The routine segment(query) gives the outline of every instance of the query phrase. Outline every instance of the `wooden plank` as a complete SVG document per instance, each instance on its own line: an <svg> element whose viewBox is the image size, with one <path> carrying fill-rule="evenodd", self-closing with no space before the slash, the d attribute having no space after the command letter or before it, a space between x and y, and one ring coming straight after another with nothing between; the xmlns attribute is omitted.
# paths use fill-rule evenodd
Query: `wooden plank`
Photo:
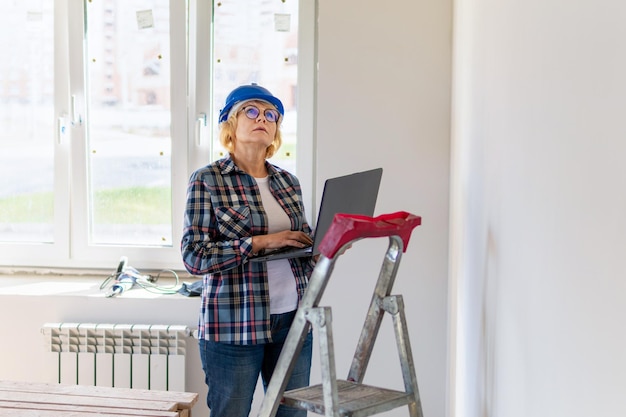
<svg viewBox="0 0 626 417"><path fill-rule="evenodd" d="M16 410L15 413L28 410L51 411L59 411L90 414L94 414L98 416L105 415L125 416L158 417L178 417L181 415L176 411L142 410L123 408L117 408L60 404L38 404L18 402L0 401L0 414L4 410Z"/></svg>
<svg viewBox="0 0 626 417"><path fill-rule="evenodd" d="M119 398L114 396L108 397L96 397L81 395L74 395L52 394L41 392L34 393L30 392L15 391L11 392L5 391L0 391L0 401L15 402L20 402L34 404L81 405L103 407L109 409L117 408L154 410L165 411L178 411L178 406L174 401L150 400L143 400L124 398Z"/></svg>
<svg viewBox="0 0 626 417"><path fill-rule="evenodd" d="M78 412L69 412L65 410L31 410L27 409L23 410L15 409L0 409L0 417L120 417L120 414L94 413L76 411ZM144 417L154 417L149 414L145 414Z"/></svg>
<svg viewBox="0 0 626 417"><path fill-rule="evenodd" d="M161 391L137 389L85 386L49 383L36 383L16 381L4 381L0 380L0 392L13 392L36 393L59 394L78 397L79 396L97 397L122 399L166 402L169 401L176 403L179 409L191 409L198 399L198 393L171 391Z"/></svg>

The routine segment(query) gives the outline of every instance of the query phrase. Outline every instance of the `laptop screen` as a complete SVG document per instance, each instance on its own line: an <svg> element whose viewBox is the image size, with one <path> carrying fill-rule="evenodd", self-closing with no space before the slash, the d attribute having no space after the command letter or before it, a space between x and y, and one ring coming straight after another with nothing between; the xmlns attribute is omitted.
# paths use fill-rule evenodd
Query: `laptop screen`
<svg viewBox="0 0 626 417"><path fill-rule="evenodd" d="M375 208L382 175L382 168L378 168L371 170L347 175L326 180L319 210L318 218L315 227L315 231L313 253L318 253L317 249L337 213L365 215L366 216L373 216Z"/></svg>

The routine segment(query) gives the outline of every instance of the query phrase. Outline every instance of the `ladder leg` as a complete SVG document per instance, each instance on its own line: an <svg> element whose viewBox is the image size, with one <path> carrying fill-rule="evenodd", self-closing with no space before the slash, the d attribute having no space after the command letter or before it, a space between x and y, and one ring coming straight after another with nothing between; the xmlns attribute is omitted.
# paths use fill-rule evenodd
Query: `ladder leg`
<svg viewBox="0 0 626 417"><path fill-rule="evenodd" d="M274 417L276 413L295 364L295 360L300 352L309 329L310 325L304 316L304 312L298 310L288 334L277 363L268 386L260 409L259 416L266 417Z"/></svg>
<svg viewBox="0 0 626 417"><path fill-rule="evenodd" d="M294 318L293 322L267 388L259 413L259 417L274 417L282 399L287 384L295 365L295 359L300 352L310 325L306 317L306 312L312 307L316 306L320 299L326 286L334 265L334 260L321 256L316 267L313 272L306 291Z"/></svg>
<svg viewBox="0 0 626 417"><path fill-rule="evenodd" d="M338 407L339 403L335 361L334 354L334 345L332 329L332 315L330 307L323 307L309 310L308 317L314 328L318 330L320 353L321 372L324 403L324 415L327 417L339 417L339 412Z"/></svg>
<svg viewBox="0 0 626 417"><path fill-rule="evenodd" d="M398 269L402 254L403 242L398 236L390 236L389 240L389 244L377 282L364 325L355 352L348 376L348 380L362 384L365 374L380 327L384 312L381 306L381 300L390 294L394 283L396 274Z"/></svg>
<svg viewBox="0 0 626 417"><path fill-rule="evenodd" d="M423 413L421 403L410 343L403 299L401 295L388 296L383 300L383 304L385 311L389 312L392 316L402 373L406 392L413 395L414 401L408 405L411 417L423 417Z"/></svg>

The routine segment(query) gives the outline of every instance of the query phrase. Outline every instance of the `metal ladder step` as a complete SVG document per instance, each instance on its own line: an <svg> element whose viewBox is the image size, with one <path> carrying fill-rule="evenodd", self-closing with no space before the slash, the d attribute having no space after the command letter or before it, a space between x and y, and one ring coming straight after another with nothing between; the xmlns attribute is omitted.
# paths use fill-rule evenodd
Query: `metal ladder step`
<svg viewBox="0 0 626 417"><path fill-rule="evenodd" d="M337 380L338 404L338 411L340 416L363 417L385 412L392 409L410 404L415 401L415 395L409 393L371 386L343 380ZM289 406L307 410L318 414L325 415L323 386L321 384L284 392L283 403Z"/></svg>

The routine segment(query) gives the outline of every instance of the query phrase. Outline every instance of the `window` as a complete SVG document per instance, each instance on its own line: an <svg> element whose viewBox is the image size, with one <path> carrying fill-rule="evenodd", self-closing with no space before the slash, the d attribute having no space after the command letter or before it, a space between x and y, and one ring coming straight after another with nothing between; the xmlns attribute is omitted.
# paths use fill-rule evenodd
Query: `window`
<svg viewBox="0 0 626 417"><path fill-rule="evenodd" d="M314 6L305 0L226 0L214 3L208 0L78 0L56 1L25 0L10 2L1 15L0 41L9 58L0 62L0 115L2 122L0 165L0 265L91 268L114 268L121 256L127 256L135 267L180 269L179 245L187 180L191 171L225 154L217 139L217 113L228 92L238 85L257 81L282 99L286 112L283 128L284 146L271 161L298 174L305 187L312 183L310 151L312 147L313 47Z"/></svg>
<svg viewBox="0 0 626 417"><path fill-rule="evenodd" d="M17 1L0 13L0 49L5 57L0 63L0 147L0 240L16 242L34 242L53 243L54 203L53 199L54 155L54 103L55 93L53 60L54 54L54 27L52 2L43 2L39 8L29 8L33 1Z"/></svg>
<svg viewBox="0 0 626 417"><path fill-rule="evenodd" d="M281 127L283 135L283 144L273 161L292 172L296 171L295 153L297 117L297 108L296 103L298 79L297 66L292 64L294 46L297 51L298 35L298 1L259 1L231 0L217 3L214 14L213 55L214 70L212 103L214 108L218 109L234 86L254 82L267 88L281 99L285 107L284 123ZM213 160L223 156L225 152L216 141L213 147ZM217 138L217 111L213 113L214 138Z"/></svg>

